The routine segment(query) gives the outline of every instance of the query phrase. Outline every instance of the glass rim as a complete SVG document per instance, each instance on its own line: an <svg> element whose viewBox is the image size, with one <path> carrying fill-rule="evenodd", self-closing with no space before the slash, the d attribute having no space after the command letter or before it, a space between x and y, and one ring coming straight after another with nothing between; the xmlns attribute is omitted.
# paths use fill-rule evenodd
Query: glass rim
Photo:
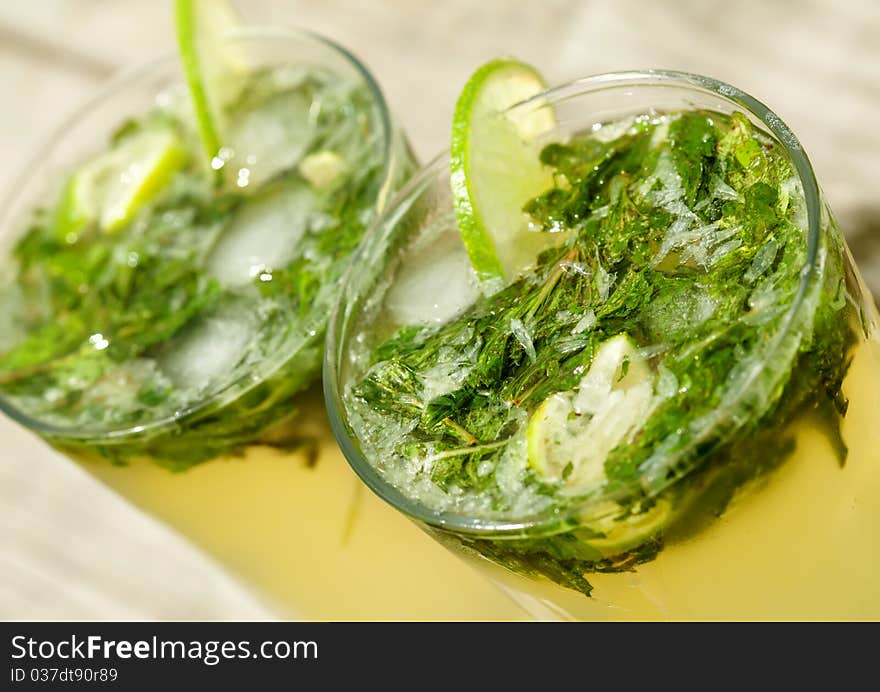
<svg viewBox="0 0 880 692"><path fill-rule="evenodd" d="M30 430L42 436L72 441L100 440L105 442L120 441L146 434L158 434L200 413L212 405L227 405L272 377L287 359L270 359L270 365L264 368L254 367L227 385L182 410L138 424L103 428L85 428L79 425L58 425L39 420L21 410L6 396L0 394L0 412ZM95 109L114 99L141 80L146 80L165 69L177 69L182 84L183 78L177 50L170 50L121 70L62 120L36 148L36 153L27 159L7 194L0 199L0 233L8 232L16 219L13 210L19 197L17 191L25 188L39 178L41 164L66 138L73 125L87 119ZM369 69L350 51L332 39L307 29L295 27L251 25L238 28L225 34L222 40L232 42L244 42L267 39L293 43L312 43L340 56L350 65L368 88L375 106L382 141L381 156L383 163L381 183L376 202L377 209L388 195L394 172L395 138L391 114L383 91Z"/></svg>
<svg viewBox="0 0 880 692"><path fill-rule="evenodd" d="M803 187L806 215L807 252L797 292L774 339L764 350L764 358L769 359L780 347L795 321L814 278L820 243L822 207L821 194L812 165L797 138L781 118L762 102L738 88L717 79L683 71L654 69L609 72L579 78L551 88L512 106L511 110L558 103L584 94L630 86L649 87L686 87L719 97L741 108L759 120L784 148ZM514 538L539 534L541 529L561 526L565 519L578 516L590 499L557 513L534 514L519 520L470 516L456 511L434 509L405 494L382 475L360 450L347 425L340 387L339 337L345 324L344 300L339 299L331 315L326 339L323 373L324 397L330 423L342 452L355 472L380 498L411 518L437 529L484 538ZM447 149L418 171L394 197L370 228L369 235L377 234L401 205L423 193L440 174L448 176L449 154ZM368 244L364 241L342 281L342 296L360 265L358 256ZM757 377L755 372L725 408L737 405L752 388Z"/></svg>

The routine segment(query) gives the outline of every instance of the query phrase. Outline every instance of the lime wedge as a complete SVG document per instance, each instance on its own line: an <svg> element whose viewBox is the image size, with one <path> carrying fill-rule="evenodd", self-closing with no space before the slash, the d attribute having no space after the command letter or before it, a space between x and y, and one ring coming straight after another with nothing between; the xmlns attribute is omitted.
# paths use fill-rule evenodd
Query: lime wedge
<svg viewBox="0 0 880 692"><path fill-rule="evenodd" d="M64 188L56 216L56 229L60 238L64 239L79 232L86 224L97 221L103 231L113 233L129 223L143 204L153 199L159 191L165 187L172 175L184 165L188 156L177 137L169 131L145 131L126 138L115 147L88 162L71 176Z"/></svg>
<svg viewBox="0 0 880 692"><path fill-rule="evenodd" d="M451 182L456 218L464 244L476 272L484 280L509 280L533 263L538 254L558 240L552 235L530 230L526 214L522 210L525 203L553 185L551 173L540 163L537 139L556 125L555 113L549 103L517 112L507 111L510 106L541 93L547 88L542 78L532 67L511 59L498 59L481 66L467 82L457 102L454 115L451 151Z"/></svg>
<svg viewBox="0 0 880 692"><path fill-rule="evenodd" d="M653 373L628 335L620 334L602 343L595 355L588 371L581 380L576 390L550 395L532 414L526 430L528 463L545 480L561 484L563 491L577 494L600 488L606 481L604 466L608 454L621 443L625 443L642 427L658 402L654 394Z"/></svg>
<svg viewBox="0 0 880 692"><path fill-rule="evenodd" d="M573 412L571 396L565 393L559 393L550 396L542 402L532 415L527 426L527 452L529 465L546 481L559 482L566 480L575 469L575 464L583 461L574 456L572 448L577 441L577 428L569 420ZM604 479L604 467L600 459L590 471L598 486ZM584 475L583 469L579 468L580 474Z"/></svg>
<svg viewBox="0 0 880 692"><path fill-rule="evenodd" d="M632 514L622 517L610 516L590 527L594 530L599 530L605 535L601 538L596 536L583 539L606 557L611 557L635 548L665 529L675 517L672 504L669 500L660 498L648 509L638 514Z"/></svg>
<svg viewBox="0 0 880 692"><path fill-rule="evenodd" d="M215 161L222 146L225 129L224 106L227 99L223 97L225 83L231 75L240 71L243 61L242 57L224 43L223 39L242 24L232 5L224 0L176 0L176 25L179 54L195 112L198 131L208 163L216 170L220 164Z"/></svg>
<svg viewBox="0 0 880 692"><path fill-rule="evenodd" d="M56 209L54 226L56 238L61 241L75 241L80 231L99 215L98 205L81 189L81 178L75 173L69 177L61 193L60 201Z"/></svg>

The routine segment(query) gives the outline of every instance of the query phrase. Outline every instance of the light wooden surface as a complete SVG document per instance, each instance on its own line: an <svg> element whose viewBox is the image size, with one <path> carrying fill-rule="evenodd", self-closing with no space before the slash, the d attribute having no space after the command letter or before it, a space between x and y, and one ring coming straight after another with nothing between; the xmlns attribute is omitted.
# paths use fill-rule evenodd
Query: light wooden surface
<svg viewBox="0 0 880 692"><path fill-rule="evenodd" d="M476 64L500 54L513 54L538 66L553 83L607 70L648 67L682 69L711 75L739 86L769 104L800 137L870 286L880 293L880 75L880 4L877 0L745 2L722 0L641 1L633 0L544 0L538 4L505 0L237 0L249 21L304 26L336 39L365 61L383 86L393 110L424 161L445 147L456 93ZM272 615L250 594L172 532L145 517L8 420L0 419L0 619L264 619ZM43 138L114 73L172 47L170 0L34 0L0 3L0 190L14 190L16 177Z"/></svg>

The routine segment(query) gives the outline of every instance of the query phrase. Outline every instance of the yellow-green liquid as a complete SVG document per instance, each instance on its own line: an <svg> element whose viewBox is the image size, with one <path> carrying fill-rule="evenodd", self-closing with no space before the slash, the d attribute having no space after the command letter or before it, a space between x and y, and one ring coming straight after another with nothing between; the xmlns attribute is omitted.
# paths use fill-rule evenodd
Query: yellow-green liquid
<svg viewBox="0 0 880 692"><path fill-rule="evenodd" d="M375 496L353 473L338 448L324 415L324 404L316 390L301 400L302 413L291 422L298 435L312 437L317 445L317 462L310 466L309 454L254 446L243 457L217 458L180 473L169 472L148 460L139 460L126 467L115 467L104 461L83 461L85 468L145 511L168 523L216 558L275 607L280 617L322 620L494 620L527 619L527 615L484 576L433 541L412 522Z"/></svg>

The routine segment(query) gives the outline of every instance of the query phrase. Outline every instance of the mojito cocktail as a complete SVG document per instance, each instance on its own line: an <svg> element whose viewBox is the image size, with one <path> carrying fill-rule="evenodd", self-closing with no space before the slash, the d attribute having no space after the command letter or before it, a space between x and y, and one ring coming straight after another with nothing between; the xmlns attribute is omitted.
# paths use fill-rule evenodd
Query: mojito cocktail
<svg viewBox="0 0 880 692"><path fill-rule="evenodd" d="M477 72L461 96L454 126L452 158L442 157L414 179L379 223L348 278L332 329L325 377L334 425L349 461L371 488L450 548L474 561L536 616L593 619L876 619L880 613L880 436L872 420L880 404L880 340L877 315L798 141L776 115L734 87L691 74L655 72L597 76L544 92L508 109L489 109L479 99L517 92L536 78L526 67L498 60Z"/></svg>
<svg viewBox="0 0 880 692"><path fill-rule="evenodd" d="M195 34L184 33L183 71L175 57L160 60L117 82L71 120L47 147L5 209L2 221L4 270L0 276L0 404L6 412L141 507L178 528L265 595L281 615L315 618L501 617L508 602L370 496L359 496L357 480L336 451L315 381L319 379L326 323L345 267L377 210L413 169L412 156L370 74L342 48L306 32L238 27L232 34L211 38L213 52L191 46ZM424 554L417 576L394 567L394 554ZM439 596L432 601L410 585L435 579ZM389 559L372 564L371 557L387 551Z"/></svg>

